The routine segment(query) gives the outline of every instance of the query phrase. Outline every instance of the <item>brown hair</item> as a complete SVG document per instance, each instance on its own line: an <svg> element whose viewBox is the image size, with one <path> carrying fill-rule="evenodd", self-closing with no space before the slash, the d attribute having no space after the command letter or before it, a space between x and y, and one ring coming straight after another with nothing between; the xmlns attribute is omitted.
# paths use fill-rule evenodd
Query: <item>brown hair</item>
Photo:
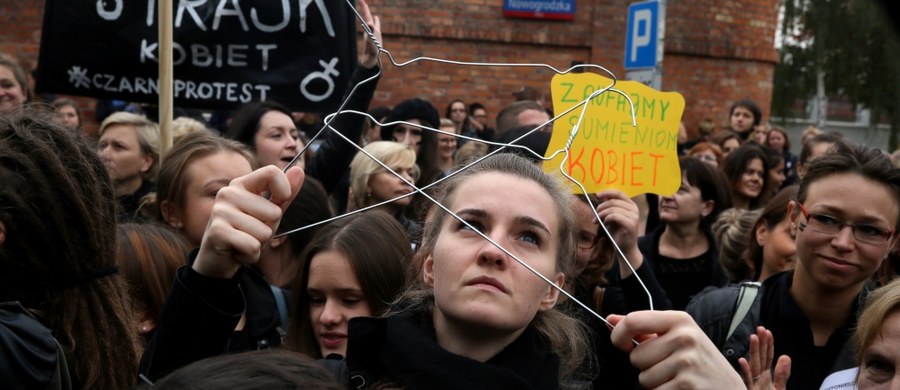
<svg viewBox="0 0 900 390"><path fill-rule="evenodd" d="M436 189L434 198L442 204L448 205L452 203L457 189L467 180L478 175L489 173L502 173L533 181L545 189L554 201L559 222L559 244L556 255L556 268L566 276L574 263L575 245L574 240L575 222L570 206L570 195L565 191L557 180L545 174L528 160L513 154L501 153L490 157L447 179ZM537 312L529 326L548 341L552 350L560 360L560 378L566 378L574 375L590 352L583 324L578 320L556 309ZM425 311L433 314L434 294L432 289L424 283L421 277L416 277L409 288L398 299L398 307L402 307L406 311ZM432 208L425 225L422 245L414 260L414 265L420 265L425 258L433 252L442 227L448 214L440 209Z"/></svg>
<svg viewBox="0 0 900 390"><path fill-rule="evenodd" d="M762 210L751 210L730 208L721 213L712 226L712 231L718 247L720 261L731 282L738 282L750 278L753 271L745 260L748 241L753 238L753 232L755 224Z"/></svg>
<svg viewBox="0 0 900 390"><path fill-rule="evenodd" d="M158 318L171 286L177 269L186 264L187 255L191 248L184 237L162 225L126 223L118 226L117 264L128 284L133 306L136 312L147 312L154 321Z"/></svg>
<svg viewBox="0 0 900 390"><path fill-rule="evenodd" d="M145 389L190 390L234 388L241 389L277 389L286 390L293 389L300 390L305 389L338 390L344 389L328 371L315 361L304 355L279 349L271 349L216 356L194 362L175 371L160 380L152 386L144 386Z"/></svg>
<svg viewBox="0 0 900 390"><path fill-rule="evenodd" d="M861 145L854 145L839 139L831 148L829 153L816 157L810 161L798 189L796 200L801 203L805 202L809 187L814 182L832 175L844 173L852 173L881 184L887 188L893 195L889 200L896 203L900 197L900 171L881 150ZM895 215L896 223L894 229L900 228L900 215Z"/></svg>
<svg viewBox="0 0 900 390"><path fill-rule="evenodd" d="M322 228L301 256L303 267L293 286L295 307L286 344L289 348L317 358L322 357L313 333L312 320L309 316L309 296L307 290L311 260L318 254L330 250L339 251L349 262L373 315L383 314L387 309L388 303L393 301L402 290L405 284L405 270L412 254L406 230L391 215L379 210L372 210L359 214L353 215L331 223Z"/></svg>
<svg viewBox="0 0 900 390"><path fill-rule="evenodd" d="M124 278L115 274L115 199L110 179L94 148L54 123L50 114L27 109L0 118L0 219L6 230L6 240L0 244L0 301L19 301L51 329L65 352L73 382L79 388L127 389L135 383L139 352Z"/></svg>

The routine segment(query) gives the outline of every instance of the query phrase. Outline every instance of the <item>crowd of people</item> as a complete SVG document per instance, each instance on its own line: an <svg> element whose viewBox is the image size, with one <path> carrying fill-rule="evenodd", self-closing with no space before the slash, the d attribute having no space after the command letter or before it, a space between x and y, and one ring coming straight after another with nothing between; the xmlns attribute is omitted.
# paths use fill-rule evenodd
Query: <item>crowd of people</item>
<svg viewBox="0 0 900 390"><path fill-rule="evenodd" d="M522 88L491 124L486 106L456 98L447 104L443 117L431 102L414 96L391 107L369 107L378 82L364 84L349 98L346 107L372 116L340 115L318 136L291 110L274 101L249 103L232 113L225 129L185 117L176 121L174 147L162 153L157 123L133 112L112 112L101 121L96 139L80 134L83 118L77 104L66 97L38 105L22 69L10 56L0 58L0 381L11 388L363 388L703 388L794 389L893 388L900 380L900 282L896 281L900 219L900 170L884 152L845 140L837 134L811 130L794 156L787 131L763 124L761 108L751 100L739 100L730 108L727 129L704 120L697 138L679 144L682 179L676 194L629 197L614 188L588 195L567 193L560 179L543 172L533 154L544 155L550 138L552 110L534 88ZM378 74L377 49L368 44L347 89ZM363 17L380 40L380 21L360 2ZM521 148L488 147L483 141L512 142Z"/></svg>

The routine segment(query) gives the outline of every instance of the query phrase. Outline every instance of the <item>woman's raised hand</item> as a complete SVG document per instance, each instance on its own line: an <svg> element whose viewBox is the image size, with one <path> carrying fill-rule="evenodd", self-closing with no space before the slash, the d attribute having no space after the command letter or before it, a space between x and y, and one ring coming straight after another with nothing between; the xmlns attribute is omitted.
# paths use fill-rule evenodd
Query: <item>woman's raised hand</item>
<svg viewBox="0 0 900 390"><path fill-rule="evenodd" d="M304 179L303 169L294 166L284 173L275 166L267 166L233 180L230 184L219 191L203 236L198 254L192 266L195 271L206 276L221 278L232 278L243 264L251 264L257 261L265 245L272 237L277 228L283 213L291 203L298 192Z"/></svg>

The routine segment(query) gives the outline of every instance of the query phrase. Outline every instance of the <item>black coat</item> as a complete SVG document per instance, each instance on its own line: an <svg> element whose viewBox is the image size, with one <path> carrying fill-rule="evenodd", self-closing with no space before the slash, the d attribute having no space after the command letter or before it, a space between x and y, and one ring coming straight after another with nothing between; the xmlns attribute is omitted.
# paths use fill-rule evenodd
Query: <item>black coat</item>
<svg viewBox="0 0 900 390"><path fill-rule="evenodd" d="M249 267L243 267L232 279L222 279L207 277L186 266L178 270L175 281L158 319L156 330L141 359L140 372L152 380L156 380L174 370L201 359L227 353L234 353L280 346L284 335L273 292L261 274ZM243 313L247 313L243 331L234 331Z"/></svg>

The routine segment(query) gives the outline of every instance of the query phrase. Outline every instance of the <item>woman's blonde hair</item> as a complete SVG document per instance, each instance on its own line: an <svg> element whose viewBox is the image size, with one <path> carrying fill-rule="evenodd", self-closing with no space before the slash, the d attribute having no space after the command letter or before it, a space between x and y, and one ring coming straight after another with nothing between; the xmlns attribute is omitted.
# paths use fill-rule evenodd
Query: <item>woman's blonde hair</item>
<svg viewBox="0 0 900 390"><path fill-rule="evenodd" d="M154 181L158 173L160 156L160 135L158 125L143 116L127 112L116 112L107 117L101 124L97 136L102 137L109 127L116 125L125 125L133 127L136 131L137 137L141 151L144 155L150 155L153 159L153 163L148 171L142 175L144 180L149 180Z"/></svg>
<svg viewBox="0 0 900 390"><path fill-rule="evenodd" d="M368 195L367 186L372 175L384 169L380 164L362 152L358 152L350 164L350 188L353 194L352 201L357 209L364 207ZM399 165L406 166L411 165L417 173L415 152L404 144L390 141L376 141L365 146L364 150L386 165L392 168ZM413 182L419 176L414 174Z"/></svg>
<svg viewBox="0 0 900 390"><path fill-rule="evenodd" d="M895 280L871 293L867 299L866 306L859 317L855 331L853 335L854 355L857 360L857 363L861 365L867 350L874 341L876 337L883 337L883 324L887 317L900 310L900 278Z"/></svg>
<svg viewBox="0 0 900 390"><path fill-rule="evenodd" d="M527 160L514 154L503 153L492 156L449 178L436 189L434 198L443 205L451 204L458 188L467 180L478 175L489 173L501 173L533 181L541 186L553 198L559 222L558 234L559 240L556 256L556 269L566 275L574 265L575 245L574 237L575 225L574 217L570 208L571 196L563 189L558 180L545 174L538 168ZM535 331L548 342L552 350L560 360L560 379L572 377L592 353L582 322L556 309L542 311L538 311L528 327ZM433 289L424 283L421 277L415 277L412 284L398 299L397 304L393 306L405 311L418 311L423 310L433 314L434 302ZM425 258L433 252L443 224L448 214L442 210L433 207L426 220L422 245L413 262L413 266L419 270Z"/></svg>

